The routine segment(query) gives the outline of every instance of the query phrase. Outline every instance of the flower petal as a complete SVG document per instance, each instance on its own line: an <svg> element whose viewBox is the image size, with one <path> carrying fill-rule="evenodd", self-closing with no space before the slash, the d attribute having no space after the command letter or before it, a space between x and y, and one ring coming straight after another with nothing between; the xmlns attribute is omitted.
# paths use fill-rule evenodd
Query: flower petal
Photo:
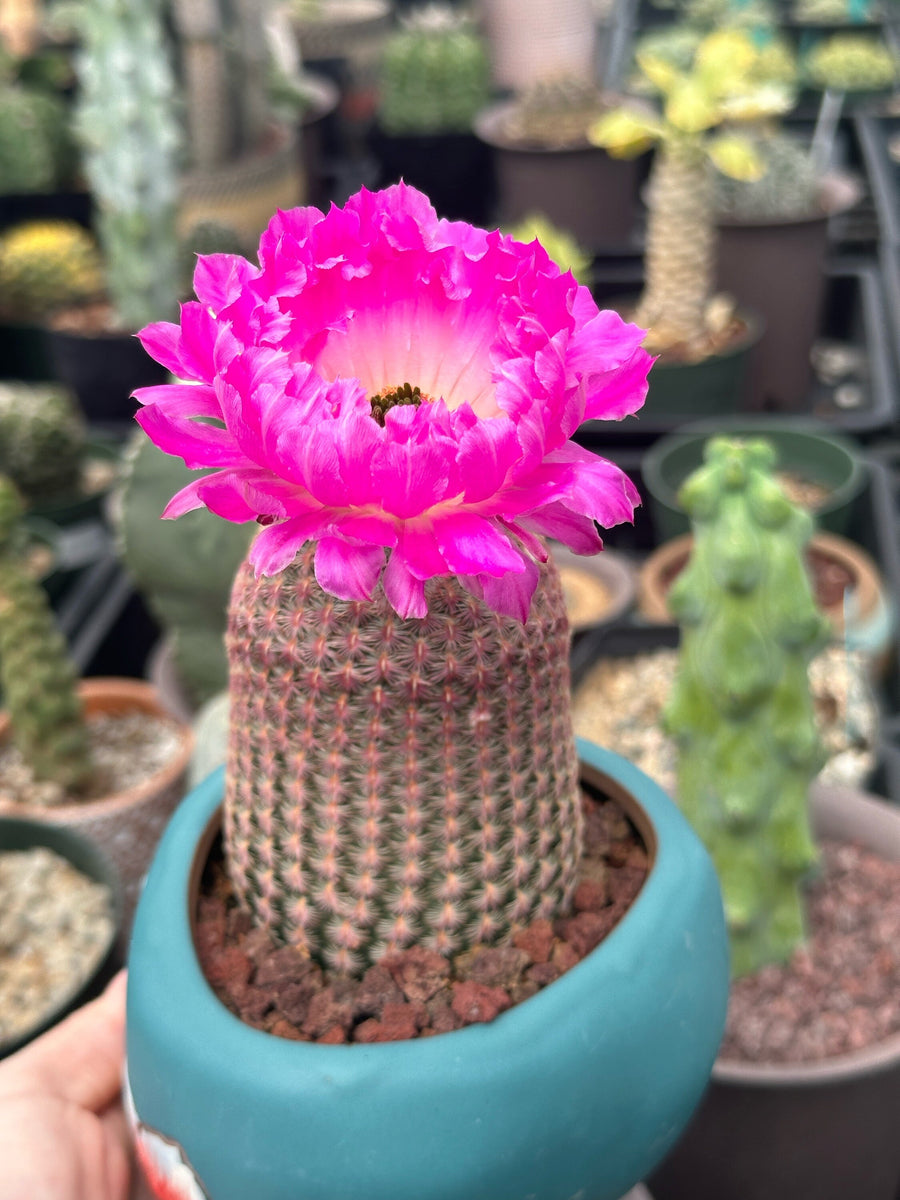
<svg viewBox="0 0 900 1200"><path fill-rule="evenodd" d="M317 580L324 590L344 600L370 600L384 564L384 549L379 546L355 545L337 537L322 537L317 546L315 558L315 572Z"/></svg>

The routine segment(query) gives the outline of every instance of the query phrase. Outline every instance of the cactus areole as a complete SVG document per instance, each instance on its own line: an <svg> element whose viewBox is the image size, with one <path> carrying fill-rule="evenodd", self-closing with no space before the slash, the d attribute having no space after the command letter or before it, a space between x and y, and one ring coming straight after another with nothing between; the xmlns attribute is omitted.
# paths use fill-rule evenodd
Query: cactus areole
<svg viewBox="0 0 900 1200"><path fill-rule="evenodd" d="M707 444L704 463L683 485L679 498L692 519L694 539L691 561L669 592L669 605L683 631L678 675L664 718L679 745L678 792L680 805L712 855L720 877L731 939L733 975L742 975L771 962L785 961L804 938L803 901L799 885L817 859L807 814L807 790L822 761L807 673L811 657L828 637L828 624L815 605L802 554L812 532L812 517L789 502L773 475L775 450L765 441L715 438Z"/></svg>
<svg viewBox="0 0 900 1200"><path fill-rule="evenodd" d="M641 407L651 360L640 344L645 331L597 308L587 290L557 268L540 246L437 218L424 195L401 184L380 193L361 192L326 216L312 208L277 213L260 241L259 267L229 254L200 258L194 280L199 301L183 306L180 327L162 322L143 331L144 346L182 382L138 391L140 424L157 444L195 468L216 468L177 493L164 513L173 518L203 505L230 521L257 521L261 527L234 585L227 636L232 710L226 792L226 851L235 888L258 923L336 968L358 972L389 950L418 942L450 955L540 915L552 916L569 901L580 851L575 750L568 709L568 633L561 591L541 535L556 537L581 554L603 548L596 528L632 519L638 493L617 466L568 440L586 418L621 419Z"/></svg>

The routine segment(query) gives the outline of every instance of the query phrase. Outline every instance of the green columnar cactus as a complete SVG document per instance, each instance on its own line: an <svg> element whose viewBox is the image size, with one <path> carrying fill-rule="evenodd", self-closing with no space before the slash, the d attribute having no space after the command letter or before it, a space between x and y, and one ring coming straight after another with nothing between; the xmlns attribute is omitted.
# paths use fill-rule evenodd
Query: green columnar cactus
<svg viewBox="0 0 900 1200"><path fill-rule="evenodd" d="M140 430L129 444L124 463L124 477L116 510L119 551L134 580L160 625L173 637L175 659L179 678L191 703L199 705L227 685L227 665L224 642L228 599L235 573L249 546L249 528L218 520L205 509L187 514L177 522L159 521L159 515L171 495L194 478L181 461L159 451Z"/></svg>
<svg viewBox="0 0 900 1200"><path fill-rule="evenodd" d="M51 192L62 182L71 163L71 147L64 105L53 96L12 83L0 86L0 189L5 194Z"/></svg>
<svg viewBox="0 0 900 1200"><path fill-rule="evenodd" d="M707 339L707 316L714 287L715 235L710 160L719 171L737 178L760 178L765 168L749 138L730 132L712 133L718 126L740 121L754 121L790 106L789 91L758 77L759 51L742 33L726 31L709 35L698 46L689 74L662 60L639 55L638 66L664 99L661 117L638 108L622 107L606 115L591 129L591 139L615 156L632 157L657 143L648 196L649 209L645 258L645 288L633 320L649 330L645 346L658 351L681 345L692 358L702 356Z"/></svg>
<svg viewBox="0 0 900 1200"><path fill-rule="evenodd" d="M838 34L815 45L803 61L803 73L808 82L816 88L847 92L862 91L880 91L891 87L898 81L898 60L890 48L878 37L855 34Z"/></svg>
<svg viewBox="0 0 900 1200"><path fill-rule="evenodd" d="M428 617L400 619L380 590L370 602L339 601L319 588L313 569L315 547L307 547L280 575L258 577L245 560L234 582L228 630L230 725L225 811L227 857L236 891L260 925L341 971L356 971L390 951L418 942L446 955L504 936L512 925L564 911L574 889L582 835L575 748L570 715L567 620L561 584L552 562L544 567L525 625L487 609L451 575L427 581Z"/></svg>
<svg viewBox="0 0 900 1200"><path fill-rule="evenodd" d="M678 745L678 799L683 810L710 851L719 873L731 937L733 974L738 977L770 962L785 961L804 937L804 911L799 885L817 859L807 817L807 790L822 761L807 673L811 657L829 637L828 623L815 606L802 552L812 532L812 517L790 503L772 474L776 455L768 442L715 439L706 446L705 463L684 483L679 499L693 520L694 544L691 560L669 592L669 604L682 630L679 670L663 719Z"/></svg>
<svg viewBox="0 0 900 1200"><path fill-rule="evenodd" d="M78 23L83 47L75 60L80 86L75 130L83 142L85 170L98 208L98 231L106 265L109 294L123 328L132 329L178 314L178 244L175 230L179 128L175 115L175 89L166 46L161 0L91 0L78 6Z"/></svg>
<svg viewBox="0 0 900 1200"><path fill-rule="evenodd" d="M382 65L379 121L388 134L422 134L469 132L475 115L488 102L490 85L490 67L486 49L481 38L458 13L449 7L433 5L414 13L404 20L403 27L387 41Z"/></svg>
<svg viewBox="0 0 900 1200"><path fill-rule="evenodd" d="M73 490L78 483L86 439L86 428L73 397L59 385L4 382L0 384L0 473L8 477L30 502Z"/></svg>
<svg viewBox="0 0 900 1200"><path fill-rule="evenodd" d="M19 319L41 318L58 308L82 303L100 297L105 285L102 260L98 244L91 234L76 222L61 220L28 221L0 235L0 310Z"/></svg>
<svg viewBox="0 0 900 1200"><path fill-rule="evenodd" d="M25 506L11 481L0 476L0 680L14 740L38 780L51 780L76 793L86 784L92 770L87 733L76 688L77 676L66 654L65 642L56 625L42 586L28 576L15 550L17 527Z"/></svg>

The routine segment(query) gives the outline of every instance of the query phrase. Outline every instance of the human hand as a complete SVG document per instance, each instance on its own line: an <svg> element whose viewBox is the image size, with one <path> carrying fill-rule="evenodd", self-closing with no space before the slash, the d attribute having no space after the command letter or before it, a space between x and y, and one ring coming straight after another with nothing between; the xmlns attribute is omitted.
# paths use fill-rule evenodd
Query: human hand
<svg viewBox="0 0 900 1200"><path fill-rule="evenodd" d="M64 1021L0 1064L0 1194L4 1200L127 1200L131 1173L129 1144L119 1096L124 1056L125 1000L125 972L120 972L101 997L69 1016Z"/></svg>

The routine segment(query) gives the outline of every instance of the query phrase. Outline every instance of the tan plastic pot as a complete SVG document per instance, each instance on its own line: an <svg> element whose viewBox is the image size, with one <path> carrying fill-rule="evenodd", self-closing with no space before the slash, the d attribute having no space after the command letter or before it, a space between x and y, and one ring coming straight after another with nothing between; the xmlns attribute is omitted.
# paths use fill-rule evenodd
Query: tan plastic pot
<svg viewBox="0 0 900 1200"><path fill-rule="evenodd" d="M896 1200L900 1169L898 1118L900 1111L900 1033L875 1046L814 1064L750 1065L718 1060L704 1101L683 1139L647 1183L656 1200ZM890 861L900 861L900 810L876 798L844 788L814 784L811 794L811 812L815 836L856 842Z"/></svg>
<svg viewBox="0 0 900 1200"><path fill-rule="evenodd" d="M892 614L878 568L869 555L853 542L833 534L819 532L813 535L809 545L810 552L832 562L852 579L851 594L822 608L838 638L846 638L849 648L859 648L869 656L875 668L882 667L893 636ZM651 623L671 623L673 619L667 601L669 587L688 561L693 543L692 535L686 534L664 543L645 560L639 575L638 607L642 617Z"/></svg>
<svg viewBox="0 0 900 1200"><path fill-rule="evenodd" d="M194 741L190 726L181 725L178 749L167 766L139 784L120 792L91 801L48 807L0 802L0 815L37 821L71 830L90 840L104 852L118 872L123 891L123 923L127 934L143 879L165 825L184 792L184 783ZM157 717L173 719L158 699L155 689L143 681L124 678L91 678L80 682L79 691L87 715L138 711ZM9 718L4 711L0 715L0 740L9 735Z"/></svg>

